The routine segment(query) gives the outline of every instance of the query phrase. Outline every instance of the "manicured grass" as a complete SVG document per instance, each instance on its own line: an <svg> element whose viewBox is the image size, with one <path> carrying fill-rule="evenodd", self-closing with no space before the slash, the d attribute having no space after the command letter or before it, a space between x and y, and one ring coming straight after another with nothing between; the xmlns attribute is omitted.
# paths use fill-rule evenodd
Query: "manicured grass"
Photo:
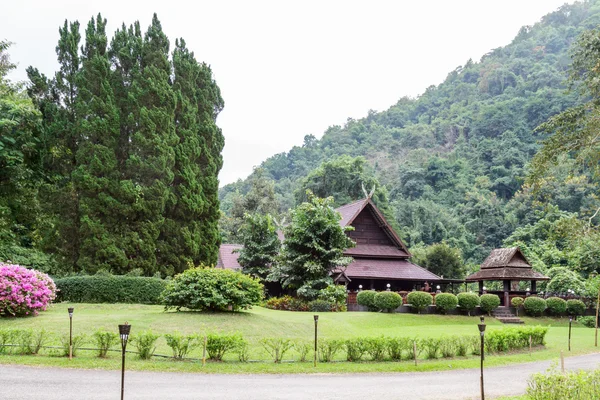
<svg viewBox="0 0 600 400"><path fill-rule="evenodd" d="M412 361L392 362L346 362L320 363L316 369L309 362L271 363L266 353L260 345L260 338L279 337L309 341L314 337L314 313L277 311L257 307L244 312L231 313L164 312L162 306L131 305L84 304L60 303L36 317L17 319L0 318L0 329L32 328L36 330L44 328L57 336L67 334L69 326L67 307L74 306L74 332L91 334L97 329L102 328L116 332L118 324L128 321L132 326L132 334L149 329L160 334L178 331L186 334L197 333L203 334L212 332L227 333L240 332L250 343L250 360L262 360L262 362L239 363L233 353L225 357L226 362L217 363L209 362L203 368L199 362L187 361L176 362L169 359L156 358L151 361L140 361L133 355L128 356L128 369L145 370L220 373L251 373L374 372L423 371L478 367L479 359L475 357L431 360L420 360L417 367ZM478 317L348 312L344 313L319 313L319 338L342 339L360 336L378 336L429 337L478 335ZM542 349L534 349L533 353L524 352L486 356L486 365L491 366L558 358L561 350L567 354L568 319L524 318L528 325L552 325L547 336L547 346ZM82 368L116 369L120 367L119 353L112 353L108 359L95 358L93 352L83 351L71 361L64 358L49 355L52 351L45 350L43 355L35 356L0 355L0 363L11 363ZM567 355L574 355L598 351L593 345L594 330L574 324L572 335L572 351ZM486 318L488 330L503 329L507 327L493 318ZM170 350L163 337L158 342L157 354L170 355ZM295 360L298 356L291 350L283 359ZM197 349L188 357L201 358L201 351ZM341 350L336 359L341 361L345 359L345 352Z"/></svg>

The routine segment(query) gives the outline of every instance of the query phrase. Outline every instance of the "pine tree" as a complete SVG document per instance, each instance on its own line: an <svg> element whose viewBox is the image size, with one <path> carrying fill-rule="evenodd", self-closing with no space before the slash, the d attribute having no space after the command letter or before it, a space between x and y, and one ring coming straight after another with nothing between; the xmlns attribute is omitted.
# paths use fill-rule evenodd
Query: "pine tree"
<svg viewBox="0 0 600 400"><path fill-rule="evenodd" d="M174 156L174 148L178 142L175 133L174 114L176 99L170 83L171 65L169 58L169 42L155 14L145 35L141 52L141 72L133 77L132 90L138 108L133 110L133 116L137 127L130 138L128 158L125 167L125 175L131 182L135 190L134 214L128 222L130 246L133 251L129 255L129 269L141 269L147 274L154 274L157 270L156 252L158 239L164 219L166 204L175 202L170 187L173 180Z"/></svg>
<svg viewBox="0 0 600 400"><path fill-rule="evenodd" d="M281 247L281 243L277 234L277 229L270 215L253 214L255 215L246 214L245 221L241 231L242 242L243 248L239 250L238 262L242 267L243 273L247 274L260 279L265 280L279 253Z"/></svg>
<svg viewBox="0 0 600 400"><path fill-rule="evenodd" d="M211 73L206 66L198 63L183 39L178 39L173 54L174 79L173 87L177 97L177 106L175 110L175 125L178 143L175 147L175 174L158 246L161 265L166 265L174 268L176 272L181 272L190 264L215 264L219 241L218 228L218 182L216 178L222 162L220 154L223 146L223 139L220 131L215 122L216 117L222 106L222 100Z"/></svg>
<svg viewBox="0 0 600 400"><path fill-rule="evenodd" d="M77 79L78 94L76 100L77 129L84 139L79 144L76 155L77 167L73 174L74 185L78 195L80 215L80 235L81 241L78 267L90 273L100 269L126 272L128 261L121 246L122 239L118 233L120 218L119 208L115 206L120 199L119 186L120 177L116 154L120 135L119 112L110 82L111 67L107 51L106 20L99 14L97 19L92 18L87 27L85 45L82 49L82 67Z"/></svg>
<svg viewBox="0 0 600 400"><path fill-rule="evenodd" d="M40 202L45 208L44 212L54 217L40 229L43 240L42 246L47 250L56 253L68 269L77 270L80 242L80 217L79 204L71 175L76 167L77 144L81 141L76 126L75 103L78 91L76 82L80 67L79 44L81 38L78 21L69 24L66 20L63 27L59 29L59 40L56 51L60 68L51 81L35 68L29 67L27 71L32 84L29 90L30 96L42 114L42 132L41 139L45 147L43 159L45 174L48 182L40 187Z"/></svg>

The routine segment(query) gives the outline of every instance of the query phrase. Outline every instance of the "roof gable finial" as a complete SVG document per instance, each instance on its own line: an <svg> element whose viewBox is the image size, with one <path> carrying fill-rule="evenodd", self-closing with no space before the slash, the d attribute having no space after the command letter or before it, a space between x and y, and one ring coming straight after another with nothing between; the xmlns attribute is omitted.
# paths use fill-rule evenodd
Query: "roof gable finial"
<svg viewBox="0 0 600 400"><path fill-rule="evenodd" d="M364 186L364 184L365 183L361 182L361 186L363 193L364 194L366 199L371 199L376 189L376 185L374 184L370 192L368 194Z"/></svg>

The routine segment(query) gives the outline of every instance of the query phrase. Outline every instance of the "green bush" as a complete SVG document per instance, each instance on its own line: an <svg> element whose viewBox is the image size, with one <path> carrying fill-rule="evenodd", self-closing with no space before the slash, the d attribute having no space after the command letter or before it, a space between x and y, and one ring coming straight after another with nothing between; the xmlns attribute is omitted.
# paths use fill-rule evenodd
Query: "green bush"
<svg viewBox="0 0 600 400"><path fill-rule="evenodd" d="M559 400L568 399L595 400L600 398L600 385L597 384L600 382L600 369L593 371L576 371L564 373L556 370L545 374L540 373L532 375L528 383L528 387L526 392L527 398L535 400Z"/></svg>
<svg viewBox="0 0 600 400"><path fill-rule="evenodd" d="M454 294L448 293L440 293L435 296L435 300L436 310L443 314L447 313L448 311L455 310L458 304L458 298Z"/></svg>
<svg viewBox="0 0 600 400"><path fill-rule="evenodd" d="M293 347L294 343L290 339L276 338L263 338L260 342L263 347L271 356L275 363L280 363L282 360L285 353Z"/></svg>
<svg viewBox="0 0 600 400"><path fill-rule="evenodd" d="M443 358L450 358L454 357L457 353L457 343L459 342L459 338L453 337L442 337L441 340L440 350Z"/></svg>
<svg viewBox="0 0 600 400"><path fill-rule="evenodd" d="M511 299L511 305L516 308L522 307L524 303L524 299L521 297L515 297Z"/></svg>
<svg viewBox="0 0 600 400"><path fill-rule="evenodd" d="M488 315L490 315L492 311L493 311L499 307L501 302L499 296L495 294L483 294L480 298L480 306L482 311L488 313Z"/></svg>
<svg viewBox="0 0 600 400"><path fill-rule="evenodd" d="M367 344L365 338L355 338L353 339L349 339L344 342L344 345L346 349L347 354L346 361L360 361L367 349Z"/></svg>
<svg viewBox="0 0 600 400"><path fill-rule="evenodd" d="M318 300L313 300L308 303L309 311L314 312L331 312L331 311L336 309L336 304L325 300L317 299Z"/></svg>
<svg viewBox="0 0 600 400"><path fill-rule="evenodd" d="M130 340L135 347L138 353L138 358L145 360L149 359L153 356L156 349L155 343L161 335L155 334L149 330L147 330L132 336Z"/></svg>
<svg viewBox="0 0 600 400"><path fill-rule="evenodd" d="M188 335L183 335L177 331L171 334L164 334L168 346L172 349L173 358L180 360L184 359L189 352L195 348L199 346L200 342L198 336L194 334Z"/></svg>
<svg viewBox="0 0 600 400"><path fill-rule="evenodd" d="M375 307L381 310L388 310L392 311L402 305L402 297L398 293L385 291L386 292L380 292L375 295L374 299L374 303Z"/></svg>
<svg viewBox="0 0 600 400"><path fill-rule="evenodd" d="M206 347L209 359L216 361L221 361L226 353L230 351L236 351L245 341L241 335L241 334L224 335L214 334L209 334L207 337L207 345Z"/></svg>
<svg viewBox="0 0 600 400"><path fill-rule="evenodd" d="M376 297L377 292L372 290L362 290L364 291L360 291L357 295L357 302L358 304L366 307L371 311L377 311L378 309L375 304L374 301L375 295Z"/></svg>
<svg viewBox="0 0 600 400"><path fill-rule="evenodd" d="M403 354L407 354L406 358L410 358L410 354L412 354L412 349L413 343L411 339L406 337L400 338L387 338L387 351L389 355L392 360L399 361L403 359Z"/></svg>
<svg viewBox="0 0 600 400"><path fill-rule="evenodd" d="M256 279L234 271L216 268L206 268L198 267L189 269L178 275L170 282L162 295L163 302L166 310L174 308L178 310L185 308L196 310L224 311L231 307L233 311L249 307L260 303L263 295L263 285Z"/></svg>
<svg viewBox="0 0 600 400"><path fill-rule="evenodd" d="M551 297L547 299L546 300L546 304L548 312L553 315L559 315L564 314L567 308L567 302L564 300L560 298L556 297Z"/></svg>
<svg viewBox="0 0 600 400"><path fill-rule="evenodd" d="M436 359L440 351L442 344L441 338L426 338L421 341L421 346L425 352L426 358L429 359Z"/></svg>
<svg viewBox="0 0 600 400"><path fill-rule="evenodd" d="M570 315L576 316L583 315L585 312L586 308L585 303L584 304L581 300L571 299L566 302L567 304L567 313Z"/></svg>
<svg viewBox="0 0 600 400"><path fill-rule="evenodd" d="M577 319L577 322L587 327L591 328L595 328L596 320L596 318L592 316L589 316L585 317L581 317Z"/></svg>
<svg viewBox="0 0 600 400"><path fill-rule="evenodd" d="M479 307L480 301L479 297L477 294L469 292L465 292L458 294L457 299L459 308L465 311L470 315L471 312L475 310L478 305Z"/></svg>
<svg viewBox="0 0 600 400"><path fill-rule="evenodd" d="M366 351L370 356L372 361L382 361L384 360L387 347L387 339L382 336L380 337L370 337L364 339Z"/></svg>
<svg viewBox="0 0 600 400"><path fill-rule="evenodd" d="M433 299L432 295L426 292L418 291L412 291L407 296L407 303L409 304L419 313L433 303Z"/></svg>
<svg viewBox="0 0 600 400"><path fill-rule="evenodd" d="M313 348L313 343L308 341L301 340L294 343L294 349L298 354L300 363L301 362L305 362L309 353Z"/></svg>
<svg viewBox="0 0 600 400"><path fill-rule="evenodd" d="M547 307L546 302L544 299L537 297L530 296L525 299L524 304L524 308L527 313L532 316L541 316Z"/></svg>
<svg viewBox="0 0 600 400"><path fill-rule="evenodd" d="M321 362L329 362L333 360L335 356L344 346L344 341L335 339L322 339L318 341L318 357Z"/></svg>
<svg viewBox="0 0 600 400"><path fill-rule="evenodd" d="M265 302L265 307L271 309L277 310L298 311L310 311L309 304L305 301L301 299L295 298L287 295L280 297L273 297L269 299Z"/></svg>
<svg viewBox="0 0 600 400"><path fill-rule="evenodd" d="M98 349L98 357L104 358L107 356L108 350L118 342L119 336L116 332L111 332L104 330L97 330L92 336Z"/></svg>
<svg viewBox="0 0 600 400"><path fill-rule="evenodd" d="M54 280L58 290L57 295L57 301L65 301L81 303L124 303L147 304L160 304L160 296L166 286L166 281L156 278L109 275L94 275L90 276L75 276Z"/></svg>
<svg viewBox="0 0 600 400"><path fill-rule="evenodd" d="M88 336L85 334L77 334L72 337L72 356L75 357L81 347L88 342ZM60 339L63 356L69 356L69 349L70 343L68 334L64 334Z"/></svg>
<svg viewBox="0 0 600 400"><path fill-rule="evenodd" d="M501 330L496 330L486 333L486 339L485 341L486 351L490 353L496 353L527 348L529 345L529 338L531 337L533 347L534 346L545 345L545 336L548 331L548 327L535 326L533 327L506 328Z"/></svg>

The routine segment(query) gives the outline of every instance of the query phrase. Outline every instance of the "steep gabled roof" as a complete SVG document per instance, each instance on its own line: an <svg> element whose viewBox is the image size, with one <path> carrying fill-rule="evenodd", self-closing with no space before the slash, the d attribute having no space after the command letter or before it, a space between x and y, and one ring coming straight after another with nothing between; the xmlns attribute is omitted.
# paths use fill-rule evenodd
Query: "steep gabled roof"
<svg viewBox="0 0 600 400"><path fill-rule="evenodd" d="M494 280L548 280L549 278L538 272L533 270L527 259L518 247L494 249L481 265L481 270L465 278L468 281Z"/></svg>
<svg viewBox="0 0 600 400"><path fill-rule="evenodd" d="M409 258L411 255L408 249L397 234L389 224L383 215L370 198L365 198L337 208L336 211L340 213L341 217L340 224L343 227L350 226L359 214L366 208L368 208L377 221L379 226L388 236L395 246L402 250Z"/></svg>

